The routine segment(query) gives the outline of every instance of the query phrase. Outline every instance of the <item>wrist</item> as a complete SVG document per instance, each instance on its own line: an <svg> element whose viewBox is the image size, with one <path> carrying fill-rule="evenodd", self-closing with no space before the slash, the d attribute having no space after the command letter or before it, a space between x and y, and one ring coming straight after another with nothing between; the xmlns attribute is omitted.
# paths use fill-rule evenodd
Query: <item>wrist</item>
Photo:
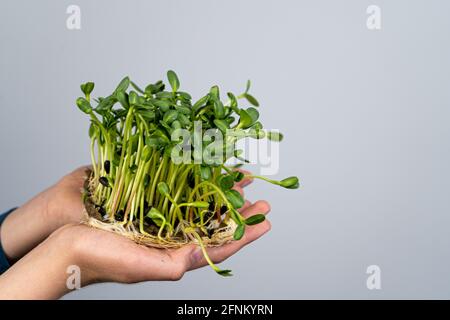
<svg viewBox="0 0 450 320"><path fill-rule="evenodd" d="M6 255L11 262L17 261L33 248L44 240L54 229L54 225L48 213L48 206L50 197L48 189L38 195L9 214L2 224L1 234L2 245Z"/></svg>
<svg viewBox="0 0 450 320"><path fill-rule="evenodd" d="M78 260L76 247L72 234L63 228L54 233L48 238L16 263L5 273L0 278L0 299L56 299L69 292L72 288L68 286L68 279L71 275L68 272L71 266L78 266L79 262Z"/></svg>
<svg viewBox="0 0 450 320"><path fill-rule="evenodd" d="M65 270L67 278L72 274L80 277L80 284L82 287L88 285L97 281L97 277L90 267L88 261L85 256L86 252L85 239L84 234L89 229L82 225L76 224L67 224L52 233L48 239L51 247L54 247L57 255L61 257L60 266ZM76 270L77 275L73 270Z"/></svg>

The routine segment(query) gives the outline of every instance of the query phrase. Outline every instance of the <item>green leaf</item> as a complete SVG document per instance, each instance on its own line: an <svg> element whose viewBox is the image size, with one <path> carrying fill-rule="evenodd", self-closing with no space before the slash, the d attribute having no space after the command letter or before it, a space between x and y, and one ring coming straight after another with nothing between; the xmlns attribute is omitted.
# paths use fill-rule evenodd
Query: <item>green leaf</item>
<svg viewBox="0 0 450 320"><path fill-rule="evenodd" d="M105 111L109 111L117 101L117 98L114 96L116 95L111 95L107 97L100 100L100 101L96 108L95 107L96 112L102 113Z"/></svg>
<svg viewBox="0 0 450 320"><path fill-rule="evenodd" d="M95 85L93 82L87 82L85 83L80 85L81 91L88 97L93 90Z"/></svg>
<svg viewBox="0 0 450 320"><path fill-rule="evenodd" d="M255 225L260 223L264 221L265 219L265 215L263 214L255 214L246 219L245 222L246 225Z"/></svg>
<svg viewBox="0 0 450 320"><path fill-rule="evenodd" d="M231 116L227 117L226 119L223 119L228 123L226 124L231 125L235 120L235 118Z"/></svg>
<svg viewBox="0 0 450 320"><path fill-rule="evenodd" d="M293 176L284 179L280 181L280 185L285 188L292 189L297 189L299 186L299 181L297 177Z"/></svg>
<svg viewBox="0 0 450 320"><path fill-rule="evenodd" d="M241 208L244 204L244 199L238 191L234 190L228 190L224 192L227 199L232 205L235 209L237 209Z"/></svg>
<svg viewBox="0 0 450 320"><path fill-rule="evenodd" d="M169 195L170 191L169 186L168 187L167 183L163 182L159 182L157 186L157 188L160 194L164 196Z"/></svg>
<svg viewBox="0 0 450 320"><path fill-rule="evenodd" d="M116 97L120 104L126 109L130 108L129 107L129 98L127 93L123 91L119 91L116 93Z"/></svg>
<svg viewBox="0 0 450 320"><path fill-rule="evenodd" d="M178 94L178 96L182 98L182 99L187 101L192 99L191 95L189 93L185 92L183 92L179 91Z"/></svg>
<svg viewBox="0 0 450 320"><path fill-rule="evenodd" d="M244 96L248 102L252 105L256 107L259 107L259 103L256 99L256 98L251 95L247 93L245 93Z"/></svg>
<svg viewBox="0 0 450 320"><path fill-rule="evenodd" d="M241 179L243 179L245 175L242 172L238 171L234 171L233 174L234 180L235 182L239 182L243 180Z"/></svg>
<svg viewBox="0 0 450 320"><path fill-rule="evenodd" d="M130 80L128 76L124 78L123 78L115 90L115 92L124 91L126 91L128 89L130 82Z"/></svg>
<svg viewBox="0 0 450 320"><path fill-rule="evenodd" d="M256 108L251 107L249 108L247 108L246 111L251 118L252 120L252 125L254 125L256 123L259 118L259 113Z"/></svg>
<svg viewBox="0 0 450 320"><path fill-rule="evenodd" d="M211 99L216 100L220 100L220 94L219 87L216 85L212 87L211 86L210 93L209 92Z"/></svg>
<svg viewBox="0 0 450 320"><path fill-rule="evenodd" d="M252 127L252 129L259 130L263 129L263 124L262 126L261 122L257 121L259 122L254 123Z"/></svg>
<svg viewBox="0 0 450 320"><path fill-rule="evenodd" d="M230 100L230 106L235 113L239 114L238 103L238 102L236 98L233 93L229 92L227 94Z"/></svg>
<svg viewBox="0 0 450 320"><path fill-rule="evenodd" d="M191 108L184 105L182 106L176 106L176 110L181 113L186 115L190 115L191 113Z"/></svg>
<svg viewBox="0 0 450 320"><path fill-rule="evenodd" d="M172 104L170 101L164 100L152 100L151 102L157 107L161 109L161 111L165 112L169 109Z"/></svg>
<svg viewBox="0 0 450 320"><path fill-rule="evenodd" d="M232 276L232 270L226 269L224 270L217 270L216 273L220 275L225 277Z"/></svg>
<svg viewBox="0 0 450 320"><path fill-rule="evenodd" d="M158 129L154 131L154 133L147 137L146 136L145 142L147 145L155 147L161 147L166 145L170 143L170 139L167 136L162 130Z"/></svg>
<svg viewBox="0 0 450 320"><path fill-rule="evenodd" d="M251 81L249 80L247 80L245 93L249 93L248 92L250 89L251 85Z"/></svg>
<svg viewBox="0 0 450 320"><path fill-rule="evenodd" d="M151 148L147 145L145 145L142 151L141 158L142 161L146 162L150 159L151 155Z"/></svg>
<svg viewBox="0 0 450 320"><path fill-rule="evenodd" d="M215 100L214 103L214 112L215 116L219 119L223 119L225 115L225 110L223 105L221 101L219 100Z"/></svg>
<svg viewBox="0 0 450 320"><path fill-rule="evenodd" d="M176 120L174 121L173 121L171 125L172 129L177 130L177 129L181 129L182 127L181 123L179 122L181 121Z"/></svg>
<svg viewBox="0 0 450 320"><path fill-rule="evenodd" d="M176 120L178 116L178 112L175 110L168 110L164 115L163 120L166 124L170 125L172 122Z"/></svg>
<svg viewBox="0 0 450 320"><path fill-rule="evenodd" d="M167 73L167 77L170 84L172 88L172 91L175 92L178 90L180 85L179 80L175 72L171 70L170 69Z"/></svg>
<svg viewBox="0 0 450 320"><path fill-rule="evenodd" d="M137 85L132 81L130 81L131 86L138 92L142 94L146 93Z"/></svg>
<svg viewBox="0 0 450 320"><path fill-rule="evenodd" d="M215 119L213 121L216 126L221 132L225 134L229 128L229 124L225 120Z"/></svg>
<svg viewBox="0 0 450 320"><path fill-rule="evenodd" d="M178 120L181 124L184 128L185 127L191 124L191 122L187 116L183 114L178 114Z"/></svg>
<svg viewBox="0 0 450 320"><path fill-rule="evenodd" d="M155 112L148 110L139 110L139 114L143 116L142 117L148 121L153 121L155 118Z"/></svg>
<svg viewBox="0 0 450 320"><path fill-rule="evenodd" d="M220 175L219 177L218 175L217 182L218 186L224 191L230 190L234 185L235 179L234 181L234 176L230 175Z"/></svg>
<svg viewBox="0 0 450 320"><path fill-rule="evenodd" d="M161 99L171 99L173 98L173 94L172 92L162 91L155 94L155 96L156 98Z"/></svg>
<svg viewBox="0 0 450 320"><path fill-rule="evenodd" d="M166 221L165 217L161 214L159 210L153 207L152 207L148 213L145 215L149 218L153 220L158 227L161 227L164 223L165 225Z"/></svg>
<svg viewBox="0 0 450 320"><path fill-rule="evenodd" d="M200 166L200 174L201 178L203 181L207 181L211 179L212 174L211 169L209 166Z"/></svg>
<svg viewBox="0 0 450 320"><path fill-rule="evenodd" d="M128 99L129 105L137 105L139 100L138 95L135 91L131 91L128 96Z"/></svg>
<svg viewBox="0 0 450 320"><path fill-rule="evenodd" d="M249 128L253 123L252 117L248 114L246 110L242 109L240 111L240 117L239 124L240 128L245 129Z"/></svg>
<svg viewBox="0 0 450 320"><path fill-rule="evenodd" d="M76 103L79 109L83 112L87 114L89 114L91 111L92 113L92 107L90 103L84 98L83 97L79 97L78 99L77 97Z"/></svg>
<svg viewBox="0 0 450 320"><path fill-rule="evenodd" d="M94 125L95 124L91 122L90 126L89 127L89 137L92 138L96 132L97 129L96 128Z"/></svg>
<svg viewBox="0 0 450 320"><path fill-rule="evenodd" d="M207 103L210 97L208 93L207 95L201 98L194 104L192 108L194 112L196 112Z"/></svg>
<svg viewBox="0 0 450 320"><path fill-rule="evenodd" d="M234 240L240 240L243 236L245 232L245 225L243 224L239 224L241 225L238 225L235 231L233 236Z"/></svg>
<svg viewBox="0 0 450 320"><path fill-rule="evenodd" d="M145 90L145 94L149 96L152 96L156 91L157 93L157 87L153 84L148 84L150 85L146 86Z"/></svg>
<svg viewBox="0 0 450 320"><path fill-rule="evenodd" d="M268 132L267 135L267 137L269 140L279 142L283 140L283 134L279 132Z"/></svg>

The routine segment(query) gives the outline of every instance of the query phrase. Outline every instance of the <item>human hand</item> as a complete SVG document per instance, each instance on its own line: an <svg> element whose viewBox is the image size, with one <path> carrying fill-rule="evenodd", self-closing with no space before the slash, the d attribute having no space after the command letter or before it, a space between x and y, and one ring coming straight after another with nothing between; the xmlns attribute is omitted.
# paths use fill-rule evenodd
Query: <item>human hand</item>
<svg viewBox="0 0 450 320"><path fill-rule="evenodd" d="M5 220L1 227L1 239L3 247L8 257L11 261L15 261L19 259L50 235L51 233L65 225L71 223L75 224L81 222L84 216L84 205L81 196L81 192L90 166L82 166L65 176L52 186L38 195L16 210ZM243 194L243 188L253 181L247 177L235 185L234 189ZM249 174L249 172L241 170L245 174Z"/></svg>
<svg viewBox="0 0 450 320"><path fill-rule="evenodd" d="M19 259L49 236L53 232L62 226L68 223L79 223L83 216L83 205L81 197L81 192L88 166L84 166L79 168L61 179L54 185L43 191L27 202L12 212L6 219L1 226L1 242L4 250L11 263Z"/></svg>
<svg viewBox="0 0 450 320"><path fill-rule="evenodd" d="M109 232L96 229L83 225L66 225L53 233L49 238L23 258L0 278L0 289L5 288L9 290L0 290L0 298L43 299L58 298L69 291L66 285L67 274L67 266L74 265L80 267L82 287L92 283L109 281L127 283L132 283L153 280L179 280L185 272L207 265L201 250L197 245L188 245L178 249L158 249L141 246L122 236ZM219 263L232 255L246 245L255 240L270 230L270 222L266 220L261 223L248 228L243 238L220 247L208 248L208 254L215 263ZM267 214L271 208L266 201L258 201L253 204L247 201L241 211L242 215L246 217L260 213ZM30 277L34 278L32 284L28 281Z"/></svg>

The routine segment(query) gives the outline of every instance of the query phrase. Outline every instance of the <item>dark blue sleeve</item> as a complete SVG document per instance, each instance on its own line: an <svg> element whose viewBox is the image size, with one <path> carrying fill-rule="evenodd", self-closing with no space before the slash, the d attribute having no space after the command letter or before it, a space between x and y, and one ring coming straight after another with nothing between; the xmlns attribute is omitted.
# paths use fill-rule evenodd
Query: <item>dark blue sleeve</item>
<svg viewBox="0 0 450 320"><path fill-rule="evenodd" d="M0 240L0 274L1 274L7 270L10 266L10 265L4 252L1 243L1 237ZM17 208L14 208L0 215L0 227L6 217Z"/></svg>

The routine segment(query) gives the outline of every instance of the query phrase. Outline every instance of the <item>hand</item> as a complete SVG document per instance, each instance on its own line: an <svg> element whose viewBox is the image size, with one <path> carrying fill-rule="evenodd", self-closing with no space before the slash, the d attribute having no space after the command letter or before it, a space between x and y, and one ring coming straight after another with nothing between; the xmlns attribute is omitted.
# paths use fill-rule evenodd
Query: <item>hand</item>
<svg viewBox="0 0 450 320"><path fill-rule="evenodd" d="M50 235L53 232L63 226L70 223L79 223L83 219L84 213L84 205L81 198L81 192L90 166L84 166L77 169L65 176L53 186L42 192L22 206L14 211L4 222L1 228L1 242L8 257L12 262L19 259ZM243 188L253 181L250 179L245 179L235 185L236 190L243 194ZM241 170L245 174L249 174L249 172Z"/></svg>
<svg viewBox="0 0 450 320"><path fill-rule="evenodd" d="M67 274L66 270L69 265L76 265L80 267L82 286L97 282L111 281L126 283L131 283L152 280L178 280L188 271L207 265L200 249L197 245L188 245L178 249L161 249L149 248L139 245L124 237L113 233L92 228L82 225L67 225L54 232L50 237L11 268L0 279L0 298L25 299L37 299L58 298L68 292L66 285ZM208 254L215 263L221 262L239 250L244 246L255 240L270 230L270 221L266 220L260 224L248 227L243 238L220 247L208 248ZM267 214L270 209L269 204L264 201L258 201L252 205L248 201L241 210L242 215L246 217L259 213ZM28 281L32 277L32 282Z"/></svg>
<svg viewBox="0 0 450 320"><path fill-rule="evenodd" d="M71 223L79 223L84 218L84 204L82 200L81 194L85 181L92 166L83 166L78 168L62 178L53 186L48 191L49 193L47 210L46 214L48 217L57 221L53 228L52 232L65 225Z"/></svg>
<svg viewBox="0 0 450 320"><path fill-rule="evenodd" d="M198 245L188 245L178 249L162 249L150 248L137 244L122 236L109 232L78 225L65 228L61 232L76 245L77 261L80 265L81 270L88 270L87 277L84 281L86 283L110 281L127 283L131 283L152 280L180 280L186 271L202 267L207 264ZM236 252L244 246L258 238L270 230L270 222L266 220L262 223L248 228L244 237L239 241L235 241L223 246L208 249L211 259L216 262L221 262ZM248 202L242 213L246 217L259 213L267 214L270 209L268 203L264 201L259 201L252 205Z"/></svg>
<svg viewBox="0 0 450 320"><path fill-rule="evenodd" d="M53 232L62 226L68 223L79 223L83 216L83 204L81 198L81 190L83 186L88 166L83 166L64 177L54 185L40 193L10 214L1 226L1 243L10 261L13 262L19 259L50 235Z"/></svg>

